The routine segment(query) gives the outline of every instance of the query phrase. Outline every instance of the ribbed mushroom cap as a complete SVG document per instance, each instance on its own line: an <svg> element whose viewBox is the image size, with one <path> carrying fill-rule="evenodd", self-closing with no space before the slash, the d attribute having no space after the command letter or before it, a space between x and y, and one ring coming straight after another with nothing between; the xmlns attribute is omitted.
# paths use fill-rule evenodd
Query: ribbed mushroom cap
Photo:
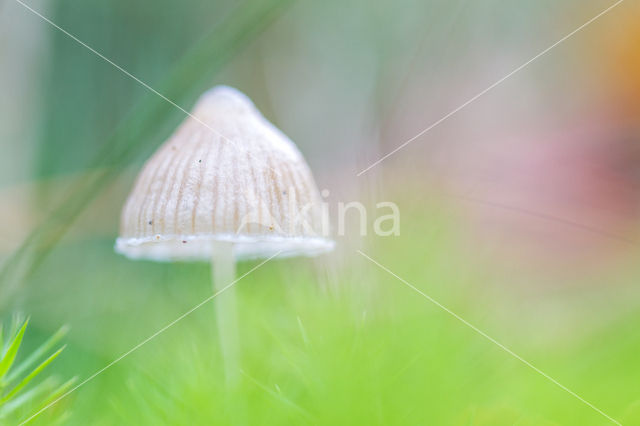
<svg viewBox="0 0 640 426"><path fill-rule="evenodd" d="M202 95L192 113L144 165L122 211L120 235L115 244L116 251L129 257L157 260L210 260L214 241L234 242L234 253L237 259L267 257L282 251L282 256L313 255L333 249L333 241L324 237L319 194L308 165L292 141L262 116L247 96L232 88L219 85Z"/></svg>

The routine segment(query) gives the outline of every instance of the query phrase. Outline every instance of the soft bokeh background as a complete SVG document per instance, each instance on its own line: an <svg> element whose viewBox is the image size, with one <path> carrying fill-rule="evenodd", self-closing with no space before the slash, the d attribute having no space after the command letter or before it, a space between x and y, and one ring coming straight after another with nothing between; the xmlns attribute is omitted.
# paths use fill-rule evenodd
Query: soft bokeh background
<svg viewBox="0 0 640 426"><path fill-rule="evenodd" d="M320 188L327 188L334 218L337 202L358 200L369 206L368 236L360 237L354 216L346 236L337 236L337 252L319 258L270 262L238 283L243 379L237 392L224 390L212 304L206 305L92 380L36 419L35 423L94 424L430 424L467 425L612 424L608 420L358 254L360 249L623 424L640 424L640 298L638 257L640 212L640 8L637 2L628 0L365 174L356 174L606 8L614 1L355 0L314 2L306 0L215 1L31 0L27 4L187 110L210 85L225 83L248 93L262 112L296 142L310 164ZM0 311L5 321L16 311L32 316L23 355L65 323L71 327L65 352L46 370L49 375L83 380L211 294L208 265L132 262L113 253L120 209L141 164L184 118L184 114L13 0L0 1ZM395 201L401 209L401 236L377 237L371 231L378 201ZM36 404L11 421L21 421L38 408ZM240 264L242 273L256 264Z"/></svg>

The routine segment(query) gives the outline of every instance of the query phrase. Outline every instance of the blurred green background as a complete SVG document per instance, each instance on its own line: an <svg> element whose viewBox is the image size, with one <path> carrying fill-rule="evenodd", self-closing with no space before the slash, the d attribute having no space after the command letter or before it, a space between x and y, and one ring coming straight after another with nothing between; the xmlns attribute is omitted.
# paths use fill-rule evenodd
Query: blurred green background
<svg viewBox="0 0 640 426"><path fill-rule="evenodd" d="M225 389L212 304L206 304L32 420L33 424L110 425L204 424L599 425L613 423L357 253L358 248L624 425L640 423L640 300L638 255L640 212L640 9L635 2L625 2L381 164L357 178L357 173L614 3L605 1L363 1L109 1L36 0L25 3L188 111L201 93L214 84L229 84L248 94L264 114L296 142L315 174L319 187L329 189L332 216L338 202L360 201L368 206L367 236L359 236L357 218L351 216L346 235L336 235L337 252L317 258L271 261L237 283L243 379L235 391ZM133 262L113 253L120 210L141 164L184 118L185 114L15 1L0 2L0 311L5 325L16 311L32 317L19 356L23 358L64 324L70 325L66 348L42 375L84 380L210 295L209 265ZM386 237L373 235L376 202L395 201L401 210L401 235ZM35 400L1 422L18 424L43 406ZM257 264L239 264L239 276Z"/></svg>

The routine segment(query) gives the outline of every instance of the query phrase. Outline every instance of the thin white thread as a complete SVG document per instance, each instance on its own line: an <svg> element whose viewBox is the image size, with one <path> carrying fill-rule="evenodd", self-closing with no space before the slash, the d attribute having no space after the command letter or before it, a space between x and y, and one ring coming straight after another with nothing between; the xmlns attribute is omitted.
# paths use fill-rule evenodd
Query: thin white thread
<svg viewBox="0 0 640 426"><path fill-rule="evenodd" d="M114 62L61 27L26 4L21 0L14 0L18 3L49 24L69 37L73 40L93 53L138 83L170 104L198 122L203 125L215 134L231 144L239 150L241 149L235 142L218 131L196 116L192 114L182 107L149 85ZM278 171L273 169L269 166L266 166L279 175L281 174ZM249 155L253 155L249 151L245 150Z"/></svg>
<svg viewBox="0 0 640 426"><path fill-rule="evenodd" d="M379 267L431 302L448 313L461 322L520 361L570 394L602 415L612 422L621 426L621 423L616 420L563 385L505 346L454 312L414 286L360 250L355 250L361 255Z"/></svg>
<svg viewBox="0 0 640 426"><path fill-rule="evenodd" d="M254 267L250 270L220 290L193 307L183 314L126 352L121 355L68 391L20 423L19 426L27 423L44 411L54 405L61 400L108 369L145 344L177 323L193 312L225 291L239 281L275 257L282 253L282 250L275 254Z"/></svg>
<svg viewBox="0 0 640 426"><path fill-rule="evenodd" d="M379 164L383 161L408 145L412 142L443 122L503 82L536 60L592 23L604 15L623 2L625 0L620 0L615 3L553 44L494 83L467 101L409 139L358 173L357 178Z"/></svg>

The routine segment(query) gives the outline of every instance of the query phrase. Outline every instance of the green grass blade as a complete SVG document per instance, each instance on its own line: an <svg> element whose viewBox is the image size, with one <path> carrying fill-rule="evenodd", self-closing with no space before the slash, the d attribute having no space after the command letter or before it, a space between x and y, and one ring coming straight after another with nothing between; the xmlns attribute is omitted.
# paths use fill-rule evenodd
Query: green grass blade
<svg viewBox="0 0 640 426"><path fill-rule="evenodd" d="M49 395L49 397L43 402L42 406L46 406L66 393L77 381L77 377L73 377L66 382L61 385Z"/></svg>
<svg viewBox="0 0 640 426"><path fill-rule="evenodd" d="M26 403L35 400L47 392L48 396L32 411L36 412L45 407L65 393L76 383L78 377L74 377L56 388L55 390L50 391L56 384L56 380L52 378L49 378L32 388L28 391L13 399L0 407L0 419L8 415Z"/></svg>
<svg viewBox="0 0 640 426"><path fill-rule="evenodd" d="M22 326L9 345L3 357L0 361L0 380L4 378L5 375L12 366L23 338L26 328L28 324L29 320L27 319Z"/></svg>
<svg viewBox="0 0 640 426"><path fill-rule="evenodd" d="M61 352L65 349L66 345L59 349L37 367L29 374L9 392L5 396L0 399L0 405L8 401L14 396L23 388L45 368L55 359L59 356Z"/></svg>
<svg viewBox="0 0 640 426"><path fill-rule="evenodd" d="M57 332L41 345L26 359L16 366L8 375L5 382L12 382L34 364L40 358L50 351L67 333L70 328L67 326L62 326Z"/></svg>
<svg viewBox="0 0 640 426"><path fill-rule="evenodd" d="M55 379L51 378L47 378L47 379L39 383L20 395L5 403L0 404L0 419L1 419L7 416L24 405L38 398L47 392L47 391L55 386Z"/></svg>
<svg viewBox="0 0 640 426"><path fill-rule="evenodd" d="M36 413L53 403L68 392L77 381L77 377L73 377L73 378L64 383L51 393L37 408L33 413Z"/></svg>
<svg viewBox="0 0 640 426"><path fill-rule="evenodd" d="M256 385L260 389L272 397L276 400L281 402L286 405L294 409L307 420L312 422L317 423L318 420L313 417L312 414L285 396L281 393L274 392L274 391L247 373L243 370L241 370L241 374L243 375Z"/></svg>

